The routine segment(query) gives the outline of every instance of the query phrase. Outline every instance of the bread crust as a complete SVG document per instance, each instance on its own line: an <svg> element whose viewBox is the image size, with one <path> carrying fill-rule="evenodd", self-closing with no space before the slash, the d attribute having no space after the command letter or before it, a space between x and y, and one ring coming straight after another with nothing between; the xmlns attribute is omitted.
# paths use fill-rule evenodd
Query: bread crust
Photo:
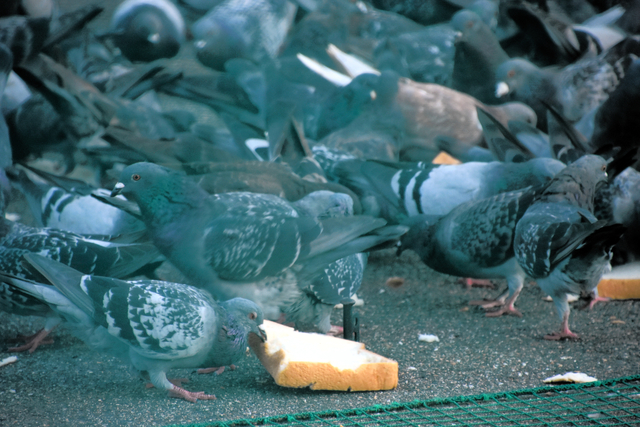
<svg viewBox="0 0 640 427"><path fill-rule="evenodd" d="M279 386L299 388L308 387L315 390L369 391L382 390L389 390L395 388L398 382L398 366L397 362L364 349L364 344L318 334L308 334L295 331L289 328L266 320L263 326L267 334L268 340L264 343L256 336L252 334L249 340L250 346L261 362ZM325 351L329 347L335 347L336 352L347 352L356 355L363 360L356 369L335 367L330 361L319 361L297 360L298 356L290 354L275 344L277 337L286 336L288 342L297 342L306 346L305 350L313 354L314 346Z"/></svg>
<svg viewBox="0 0 640 427"><path fill-rule="evenodd" d="M616 267L609 273L604 275L597 286L599 296L615 299L640 299L640 263L633 263Z"/></svg>

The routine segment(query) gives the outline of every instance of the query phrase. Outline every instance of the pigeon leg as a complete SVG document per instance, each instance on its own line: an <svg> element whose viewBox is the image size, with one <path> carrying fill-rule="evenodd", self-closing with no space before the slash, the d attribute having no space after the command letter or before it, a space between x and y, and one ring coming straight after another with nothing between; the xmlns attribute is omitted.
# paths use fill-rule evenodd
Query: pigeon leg
<svg viewBox="0 0 640 427"><path fill-rule="evenodd" d="M570 311L567 294L560 292L552 295L553 300L562 323L561 331L544 336L544 339L551 340L558 340L567 338L570 339L577 339L578 335L569 330L569 317Z"/></svg>
<svg viewBox="0 0 640 427"><path fill-rule="evenodd" d="M486 317L497 317L506 314L513 315L518 317L522 317L522 313L513 306L520 293L523 287L523 279L525 278L520 279L520 276L513 276L508 279L508 286L509 296L504 302L503 306L498 310L486 313Z"/></svg>
<svg viewBox="0 0 640 427"><path fill-rule="evenodd" d="M584 307L582 308L587 308L591 309L599 302L605 302L610 301L610 298L606 297L601 297L598 295L597 288L596 288L588 294L588 304Z"/></svg>
<svg viewBox="0 0 640 427"><path fill-rule="evenodd" d="M469 289L473 287L477 287L494 289L495 287L494 283L490 280L486 279L464 278L460 278L459 282L463 283L467 289Z"/></svg>
<svg viewBox="0 0 640 427"><path fill-rule="evenodd" d="M500 307L504 305L508 295L509 295L508 290L501 294L494 300L487 299L479 300L473 300L469 302L469 305L474 305L479 306L484 309L496 307Z"/></svg>
<svg viewBox="0 0 640 427"><path fill-rule="evenodd" d="M169 392L169 396L184 399L194 403L199 399L204 400L212 400L216 399L215 395L209 395L202 392L190 392L172 383L168 380L164 371L150 371L149 376L152 383L157 389L164 389Z"/></svg>
<svg viewBox="0 0 640 427"><path fill-rule="evenodd" d="M18 337L19 340L27 342L24 345L7 349L10 352L18 352L29 351L29 353L33 353L40 345L53 344L54 342L52 338L47 338L47 337L53 328L48 331L46 327L36 333L30 336L22 336Z"/></svg>
<svg viewBox="0 0 640 427"><path fill-rule="evenodd" d="M571 331L570 331L568 323L569 315L569 311L566 311L563 316L562 327L561 331L550 334L544 336L544 339L549 340L559 340L567 338L568 339L577 339L580 337Z"/></svg>

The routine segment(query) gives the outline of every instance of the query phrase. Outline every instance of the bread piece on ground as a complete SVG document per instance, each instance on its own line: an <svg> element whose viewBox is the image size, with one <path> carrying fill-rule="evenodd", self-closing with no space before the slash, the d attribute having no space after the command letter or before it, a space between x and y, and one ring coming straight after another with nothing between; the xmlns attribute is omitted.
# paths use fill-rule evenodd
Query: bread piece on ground
<svg viewBox="0 0 640 427"><path fill-rule="evenodd" d="M636 262L628 264L614 267L611 271L603 276L598 285L598 295L602 297L608 297L614 299L640 299L640 262Z"/></svg>
<svg viewBox="0 0 640 427"><path fill-rule="evenodd" d="M366 391L387 390L395 388L398 382L398 366L397 362L366 350L364 344L320 334L299 332L274 322L265 321L262 326L267 335L267 341L263 344L256 335L250 335L249 345L278 385L297 388L308 387L314 390Z"/></svg>

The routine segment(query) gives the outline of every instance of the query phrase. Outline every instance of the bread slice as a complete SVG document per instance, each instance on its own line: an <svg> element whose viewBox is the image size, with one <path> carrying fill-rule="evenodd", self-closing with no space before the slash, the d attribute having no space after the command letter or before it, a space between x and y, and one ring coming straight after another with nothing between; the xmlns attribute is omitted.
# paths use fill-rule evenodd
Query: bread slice
<svg viewBox="0 0 640 427"><path fill-rule="evenodd" d="M299 332L289 327L265 320L263 327L267 335L267 341L263 343L255 334L250 334L249 345L279 386L299 388L308 387L315 390L369 391L394 389L398 382L398 366L397 362L366 350L364 344L320 334Z"/></svg>
<svg viewBox="0 0 640 427"><path fill-rule="evenodd" d="M604 274L597 287L599 296L615 299L640 299L640 262L637 262L614 267L610 273Z"/></svg>

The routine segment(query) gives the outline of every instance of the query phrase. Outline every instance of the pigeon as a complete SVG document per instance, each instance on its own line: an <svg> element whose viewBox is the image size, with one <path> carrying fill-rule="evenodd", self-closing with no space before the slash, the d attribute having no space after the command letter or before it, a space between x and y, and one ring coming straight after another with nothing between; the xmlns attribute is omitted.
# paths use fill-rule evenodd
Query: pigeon
<svg viewBox="0 0 640 427"><path fill-rule="evenodd" d="M614 178L612 182L598 190L595 200L594 215L600 220L606 220L610 223L620 223L627 227L620 241L614 249L611 265L620 265L640 260L640 225L640 172L630 166Z"/></svg>
<svg viewBox="0 0 640 427"><path fill-rule="evenodd" d="M112 195L121 193L138 204L144 221L155 245L189 280L190 284L209 290L213 296L222 300L240 296L253 300L260 305L267 318L278 319L283 308L301 296L297 283L315 277L331 262L399 237L406 229L398 229L398 236L381 231L379 235L362 236L385 225L385 220L364 216L318 219L300 215L293 205L277 196L242 192L209 195L183 174L151 163L138 163L122 169L119 182L115 185Z"/></svg>
<svg viewBox="0 0 640 427"><path fill-rule="evenodd" d="M144 223L123 210L107 204L99 200L91 194L79 194L68 191L54 184L32 175L22 169L14 168L8 170L8 174L13 186L22 192L26 199L33 215L37 226L60 229L79 234L108 235L116 235L127 234L141 231L145 229ZM109 194L106 190L102 190L105 196ZM92 191L100 191L96 189Z"/></svg>
<svg viewBox="0 0 640 427"><path fill-rule="evenodd" d="M493 196L499 193L517 190L530 186L542 185L550 181L565 165L555 159L541 158L521 163L483 162L470 162L457 165L413 164L406 165L354 159L338 161L327 167L326 172L328 177L349 188L357 194L364 208L363 213L384 218L391 223L401 223L406 217L424 214L433 215L444 215L457 206L471 200L478 200Z"/></svg>
<svg viewBox="0 0 640 427"><path fill-rule="evenodd" d="M93 273L118 277L123 277L133 273L157 258L159 254L153 245L141 243L121 243L109 242L105 236L84 236L56 229L31 227L5 219L3 214L0 218L0 271L29 280L37 280L33 273L22 265L22 256L26 253L36 253L61 262L86 273ZM10 313L24 315L33 315L47 318L45 328L30 337L25 337L26 345L10 349L10 351L34 351L45 339L52 329L60 323L60 318L47 307L25 294L11 290L5 282L0 282L0 309Z"/></svg>
<svg viewBox="0 0 640 427"><path fill-rule="evenodd" d="M598 148L610 144L623 147L630 146L638 146L637 136L640 129L636 119L639 107L640 91L640 59L635 59L626 71L625 75L615 90L610 94L608 99L598 108L594 118L594 129L590 142L592 146Z"/></svg>
<svg viewBox="0 0 640 427"><path fill-rule="evenodd" d="M185 24L182 16L174 4L167 0L126 0L120 4L113 14L107 35L111 37L124 56L131 61L151 61L161 58L171 58L177 54L185 39Z"/></svg>
<svg viewBox="0 0 640 427"><path fill-rule="evenodd" d="M440 151L436 141L440 138L452 138L468 149L478 146L483 140L482 129L478 120L476 109L478 107L488 111L506 126L510 120L517 120L535 124L537 119L534 110L520 102L507 103L500 105L486 105L466 94L437 84L419 83L407 78L401 77L396 80L392 79L393 71L387 70L378 77L385 81L385 99L396 93L391 107L400 111L405 123L400 125L404 135L401 139L400 150L400 161L432 161ZM299 55L300 59L305 58L305 65L312 66L315 71L331 78L323 72L328 70L347 78L347 80L331 80L340 85L347 85L348 77L325 67L309 58ZM341 66L346 67L349 65L343 62Z"/></svg>
<svg viewBox="0 0 640 427"><path fill-rule="evenodd" d="M510 58L502 48L491 28L474 13L470 11L462 11L457 13L452 20L452 27L459 32L455 40L455 52L453 62L452 79L451 88L472 96L485 104L497 104L494 94L496 81L495 74L497 67Z"/></svg>
<svg viewBox="0 0 640 427"><path fill-rule="evenodd" d="M14 66L22 65L37 55L43 46L49 32L49 18L41 17L9 16L11 17L0 18L0 42L10 49L13 55L13 60Z"/></svg>
<svg viewBox="0 0 640 427"><path fill-rule="evenodd" d="M306 298L301 298L293 304L285 309L285 321L294 323L295 328L302 331L308 331L339 334L340 328L330 325L331 314L335 305L353 303L353 297L361 285L368 257L368 253L356 253L333 262L328 265L314 278L304 283L298 283ZM314 217L319 219L341 217L353 215L353 201L348 195L329 191L316 191L293 203L296 208L301 214Z"/></svg>
<svg viewBox="0 0 640 427"><path fill-rule="evenodd" d="M552 68L540 68L523 58L516 58L505 61L496 69L496 97L512 101L521 101L532 107L536 112L540 129L546 132L546 103L556 109L571 122L577 121L590 111L604 103L620 83L633 61L640 53L640 46L636 38L627 38L596 57L583 59L559 70Z"/></svg>
<svg viewBox="0 0 640 427"><path fill-rule="evenodd" d="M0 112L0 168L5 169L12 164L13 157L9 131L4 115ZM13 56L11 52L7 47L0 43L0 96L3 96L13 63ZM4 107L4 96L0 101L0 107Z"/></svg>
<svg viewBox="0 0 640 427"><path fill-rule="evenodd" d="M545 336L546 339L578 338L569 328L569 309L566 293L589 293L593 292L602 275L610 269L611 249L618 241L625 227L619 224L608 225L606 220L597 220L593 213L596 188L607 181L607 163L602 157L595 155L585 155L560 172L528 208L515 228L514 247L515 257L526 274L535 280L542 290L552 297L562 323L562 329L558 332Z"/></svg>
<svg viewBox="0 0 640 427"><path fill-rule="evenodd" d="M86 275L64 265L35 254L27 254L24 258L55 286L43 285L26 280L12 279L13 286L40 300L65 319L75 334L94 350L119 357L130 363L137 371L145 373L156 388L167 390L171 396L194 402L215 399L215 396L201 392L190 392L167 380L167 371L173 368L192 368L204 366L226 366L238 361L246 352L249 333L254 333L264 341L266 337L260 326L263 322L263 315L259 307L251 301L239 298L217 303L207 292L182 284L150 280L125 281L97 275Z"/></svg>
<svg viewBox="0 0 640 427"><path fill-rule="evenodd" d="M525 273L515 258L513 250L513 241L517 223L538 194L545 186L523 189L499 194L485 199L469 201L458 206L443 216L420 215L409 218L404 224L411 226L410 230L402 237L398 246L398 255L407 249L414 250L427 266L441 273L464 277L470 277L483 279L506 278L508 285L508 295L504 294L494 301L484 301L484 308L501 306L497 311L487 312L487 316L493 317L505 314L523 316L513 305L524 285Z"/></svg>
<svg viewBox="0 0 640 427"><path fill-rule="evenodd" d="M245 58L257 63L275 58L292 24L296 14L297 8L293 3L286 0L262 0L255 2L248 2L244 0L225 0L210 10L201 18L193 24L191 31L195 39L196 53L198 60L203 64L216 70L224 70L225 63L231 58Z"/></svg>

